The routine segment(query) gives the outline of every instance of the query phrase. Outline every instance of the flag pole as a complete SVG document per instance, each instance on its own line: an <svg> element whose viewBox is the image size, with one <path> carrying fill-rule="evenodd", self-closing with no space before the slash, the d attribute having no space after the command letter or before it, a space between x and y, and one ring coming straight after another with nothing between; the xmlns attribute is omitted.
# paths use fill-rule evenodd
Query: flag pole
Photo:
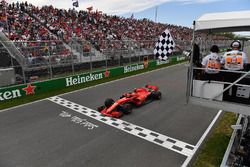
<svg viewBox="0 0 250 167"><path fill-rule="evenodd" d="M157 22L158 9L158 6L156 6L155 11L155 22Z"/></svg>

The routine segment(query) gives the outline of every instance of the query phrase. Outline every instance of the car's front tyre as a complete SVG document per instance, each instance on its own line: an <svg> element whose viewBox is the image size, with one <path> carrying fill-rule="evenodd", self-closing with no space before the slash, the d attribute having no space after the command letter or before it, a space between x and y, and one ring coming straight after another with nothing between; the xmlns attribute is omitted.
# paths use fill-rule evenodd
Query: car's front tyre
<svg viewBox="0 0 250 167"><path fill-rule="evenodd" d="M153 99L160 100L161 98L161 92L159 91L153 91L151 94Z"/></svg>
<svg viewBox="0 0 250 167"><path fill-rule="evenodd" d="M105 107L109 108L111 106L116 102L111 98L107 98L104 103Z"/></svg>
<svg viewBox="0 0 250 167"><path fill-rule="evenodd" d="M122 110L124 114L128 114L132 113L132 105L128 103L126 103L122 105Z"/></svg>

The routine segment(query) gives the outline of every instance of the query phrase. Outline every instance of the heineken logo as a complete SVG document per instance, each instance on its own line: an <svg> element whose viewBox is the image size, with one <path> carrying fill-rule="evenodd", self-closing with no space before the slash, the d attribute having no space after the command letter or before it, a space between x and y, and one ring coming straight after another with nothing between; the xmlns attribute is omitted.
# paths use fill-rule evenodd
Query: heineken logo
<svg viewBox="0 0 250 167"><path fill-rule="evenodd" d="M138 65L138 64L134 65L126 66L124 68L124 73L126 73L139 70L144 69L144 65L142 64Z"/></svg>
<svg viewBox="0 0 250 167"><path fill-rule="evenodd" d="M159 65L168 64L170 61L167 59L166 61L158 60L156 61L156 65L159 66Z"/></svg>
<svg viewBox="0 0 250 167"><path fill-rule="evenodd" d="M23 88L22 90L26 92L26 95L33 94L35 94L35 90L36 86L32 86L31 84L28 84L27 87Z"/></svg>
<svg viewBox="0 0 250 167"><path fill-rule="evenodd" d="M110 71L106 70L104 73L105 78L109 77L110 73Z"/></svg>
<svg viewBox="0 0 250 167"><path fill-rule="evenodd" d="M0 101L8 100L20 97L22 97L22 95L20 89L17 89L13 90L8 90L1 92L0 93ZM35 90L36 86L31 86L33 85L29 84L26 87L21 89L21 90L25 92L26 95L35 94Z"/></svg>
<svg viewBox="0 0 250 167"><path fill-rule="evenodd" d="M177 61L180 61L185 60L185 57L177 57Z"/></svg>
<svg viewBox="0 0 250 167"><path fill-rule="evenodd" d="M19 97L21 97L21 94L19 89L15 89L17 90L6 91L4 92L0 92L0 101L8 100L11 99Z"/></svg>
<svg viewBox="0 0 250 167"><path fill-rule="evenodd" d="M67 87L70 86L76 85L88 82L97 80L102 79L103 79L103 74L105 78L106 77L109 77L110 72L107 69L104 73L100 73L94 74L91 73L87 75L83 76L78 75L78 76L69 77L65 79L66 81L66 85Z"/></svg>

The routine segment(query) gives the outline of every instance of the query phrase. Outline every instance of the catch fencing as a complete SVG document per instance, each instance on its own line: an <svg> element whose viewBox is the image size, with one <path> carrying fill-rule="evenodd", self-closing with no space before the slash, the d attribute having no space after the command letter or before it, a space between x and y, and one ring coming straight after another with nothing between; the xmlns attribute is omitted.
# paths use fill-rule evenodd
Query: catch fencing
<svg viewBox="0 0 250 167"><path fill-rule="evenodd" d="M19 84L50 79L83 73L84 72L99 70L143 62L146 57L149 60L157 60L153 53L154 47L157 39L140 41L126 39L118 40L110 40L98 41L90 40L88 41L76 38L72 38L68 43L59 40L43 41L8 41L15 45L22 57L22 63L17 62L15 57L11 56L10 52L11 48L5 48L12 45L7 45L5 41L5 45L0 45L1 57L1 68L15 68L16 78L15 84ZM175 40L176 46L172 55L170 56L180 55L184 53L189 53L191 50L191 41ZM219 44L222 48L229 44L224 41L218 41ZM210 44L206 43L206 47Z"/></svg>

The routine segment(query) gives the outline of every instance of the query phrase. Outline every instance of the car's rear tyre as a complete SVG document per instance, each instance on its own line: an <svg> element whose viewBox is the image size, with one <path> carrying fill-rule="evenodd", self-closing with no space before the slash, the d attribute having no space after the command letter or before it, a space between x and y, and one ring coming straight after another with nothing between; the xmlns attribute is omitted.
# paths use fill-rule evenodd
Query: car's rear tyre
<svg viewBox="0 0 250 167"><path fill-rule="evenodd" d="M111 98L107 98L109 99L106 99L104 103L105 105L105 107L109 108L111 106L116 102Z"/></svg>
<svg viewBox="0 0 250 167"><path fill-rule="evenodd" d="M125 114L130 114L132 111L132 105L128 103L126 103L122 105L124 115Z"/></svg>
<svg viewBox="0 0 250 167"><path fill-rule="evenodd" d="M100 113L105 107L106 106L101 106L97 108L97 109Z"/></svg>
<svg viewBox="0 0 250 167"><path fill-rule="evenodd" d="M161 98L161 92L157 91L153 91L151 94L153 98L153 99L160 100Z"/></svg>

